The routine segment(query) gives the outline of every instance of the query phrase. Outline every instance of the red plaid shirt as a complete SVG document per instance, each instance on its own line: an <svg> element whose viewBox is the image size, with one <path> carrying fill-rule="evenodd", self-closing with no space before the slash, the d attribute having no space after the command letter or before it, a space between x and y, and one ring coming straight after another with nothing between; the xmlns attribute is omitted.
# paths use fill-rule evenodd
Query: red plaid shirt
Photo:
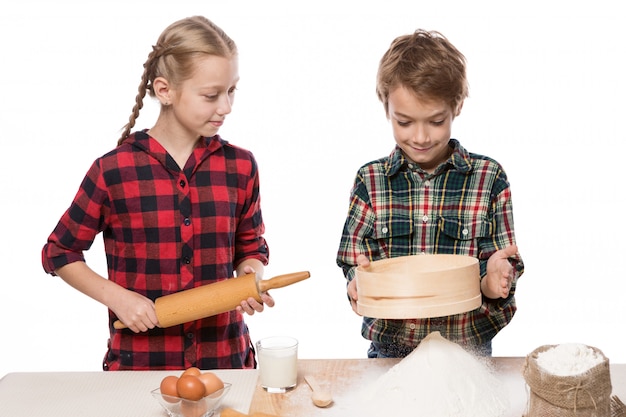
<svg viewBox="0 0 626 417"><path fill-rule="evenodd" d="M269 251L263 236L264 228L260 206L258 169L253 156L250 152L229 144L218 136L207 138L194 151L182 170L158 142L143 132L136 132L120 146L95 161L86 175L74 200L50 236L42 252L44 270L50 274L63 265L76 261L84 261L83 251L89 249L96 235L102 231L106 252L109 279L150 299L232 277L236 266L245 258L255 258L267 265ZM164 329L158 328L137 334L129 330L115 330L112 324L117 318L109 311L110 340L109 349L103 363L104 370L179 369L196 366L202 369L233 368L250 368L256 366L247 327L241 314L232 311L201 320Z"/></svg>

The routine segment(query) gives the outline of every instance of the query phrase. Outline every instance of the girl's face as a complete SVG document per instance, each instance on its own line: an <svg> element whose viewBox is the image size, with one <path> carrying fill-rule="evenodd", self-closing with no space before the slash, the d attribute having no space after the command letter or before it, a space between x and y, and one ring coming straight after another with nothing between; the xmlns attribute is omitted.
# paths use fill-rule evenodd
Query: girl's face
<svg viewBox="0 0 626 417"><path fill-rule="evenodd" d="M238 70L238 61L236 57L227 58L216 56L208 56L197 59L196 70L191 78L184 81L172 91L172 110L180 132L194 138L201 136L210 137L215 135L224 122L225 116L231 112L237 83L239 79Z"/></svg>
<svg viewBox="0 0 626 417"><path fill-rule="evenodd" d="M451 128L455 113L444 101L420 99L416 94L402 86L390 92L388 100L388 117L391 122L395 141L408 159L416 163L425 171L432 173L438 165L447 160L452 150L447 146L451 136Z"/></svg>

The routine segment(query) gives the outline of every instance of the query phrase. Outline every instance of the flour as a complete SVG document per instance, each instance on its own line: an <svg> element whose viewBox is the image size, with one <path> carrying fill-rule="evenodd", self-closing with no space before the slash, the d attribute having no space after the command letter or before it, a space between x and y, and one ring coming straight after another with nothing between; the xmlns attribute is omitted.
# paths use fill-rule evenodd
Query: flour
<svg viewBox="0 0 626 417"><path fill-rule="evenodd" d="M604 356L587 346L582 344L569 343L557 345L537 354L537 364L545 371L553 375L562 376L572 376L581 374L596 366L604 361Z"/></svg>
<svg viewBox="0 0 626 417"><path fill-rule="evenodd" d="M439 332L434 332L424 339L416 349L360 393L360 405L356 415L367 417L395 416L454 417L501 417L508 408L508 397L503 385L496 377L485 361L473 356L457 344L451 342L442 337Z"/></svg>

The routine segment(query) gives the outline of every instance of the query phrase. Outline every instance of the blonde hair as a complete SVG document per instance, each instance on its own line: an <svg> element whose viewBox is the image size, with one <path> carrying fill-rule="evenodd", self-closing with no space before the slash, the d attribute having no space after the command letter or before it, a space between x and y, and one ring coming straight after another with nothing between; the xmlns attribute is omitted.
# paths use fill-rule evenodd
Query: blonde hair
<svg viewBox="0 0 626 417"><path fill-rule="evenodd" d="M192 77L196 57L203 55L210 55L224 57L234 57L237 53L237 47L233 40L225 34L225 32L205 17L199 16L194 16L174 22L163 31L144 64L144 70L135 100L135 104L128 122L123 129L123 133L118 141L118 145L122 144L129 135L143 106L143 100L147 92L151 97L155 97L153 89L153 82L158 77L163 77L175 86Z"/></svg>
<svg viewBox="0 0 626 417"><path fill-rule="evenodd" d="M412 91L422 98L443 100L456 112L468 94L468 85L466 75L466 61L464 55L460 52L439 32L419 29L412 34L401 36L395 39L380 61L377 77L376 94L383 104L387 114L389 93L396 88L402 86Z"/></svg>

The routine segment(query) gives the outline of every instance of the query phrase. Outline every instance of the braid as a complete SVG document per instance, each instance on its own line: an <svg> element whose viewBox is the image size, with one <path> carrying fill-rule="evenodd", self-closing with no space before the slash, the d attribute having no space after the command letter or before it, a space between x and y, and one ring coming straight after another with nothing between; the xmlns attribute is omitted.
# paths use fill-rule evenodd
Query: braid
<svg viewBox="0 0 626 417"><path fill-rule="evenodd" d="M153 50L150 54L144 66L144 70L140 84L138 89L138 93L135 98L135 104L133 108L127 124L124 127L122 135L118 140L118 146L122 144L129 135L131 130L134 126L136 121L143 106L143 99L148 91L152 91L151 79L153 79L155 63L162 54L159 51L156 46L153 46Z"/></svg>

